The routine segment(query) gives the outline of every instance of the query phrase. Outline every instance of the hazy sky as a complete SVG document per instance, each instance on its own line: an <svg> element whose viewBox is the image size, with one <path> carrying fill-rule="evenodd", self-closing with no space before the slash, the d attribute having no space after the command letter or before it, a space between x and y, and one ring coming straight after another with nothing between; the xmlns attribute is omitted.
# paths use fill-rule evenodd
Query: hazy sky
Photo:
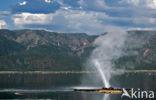
<svg viewBox="0 0 156 100"><path fill-rule="evenodd" d="M115 26L116 27L127 29L154 29L156 26L156 0L0 0L0 28L17 29L35 28L36 29L46 29L54 31L63 32L85 32L91 34L99 34L109 30L113 30Z"/></svg>

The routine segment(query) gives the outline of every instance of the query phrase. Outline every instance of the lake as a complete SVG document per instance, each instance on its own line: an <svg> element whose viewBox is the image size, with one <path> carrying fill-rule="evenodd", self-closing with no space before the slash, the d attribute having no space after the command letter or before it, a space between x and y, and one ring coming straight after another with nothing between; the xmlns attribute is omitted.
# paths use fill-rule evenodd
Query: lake
<svg viewBox="0 0 156 100"><path fill-rule="evenodd" d="M69 73L55 74L51 73L47 74L31 73L27 74L23 73L5 73L1 73L0 76L0 99L37 99L58 100L121 100L121 94L115 95L109 95L109 99L105 97L107 97L107 95L98 93L96 92L74 92L73 89L76 88L101 88L103 87L102 82L101 80L97 80L95 76L96 76L95 73ZM132 88L137 89L139 88L143 90L150 90L155 91L156 89L156 73L153 72L149 73L143 73L136 72L138 73L126 73L122 75L115 76L110 80L111 84L114 88ZM91 77L84 78L84 76L88 76L88 75ZM128 98L124 98L123 100L129 100ZM83 83L82 81L83 78Z"/></svg>

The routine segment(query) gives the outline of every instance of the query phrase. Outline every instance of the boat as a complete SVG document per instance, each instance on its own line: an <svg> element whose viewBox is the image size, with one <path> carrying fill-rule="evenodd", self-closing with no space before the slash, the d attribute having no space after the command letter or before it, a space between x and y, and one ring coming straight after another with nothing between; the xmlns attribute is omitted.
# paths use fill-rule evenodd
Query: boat
<svg viewBox="0 0 156 100"><path fill-rule="evenodd" d="M109 88L104 87L100 89L74 89L74 91L79 92L95 92L109 94L119 94L123 93L123 90L121 89L115 89L111 87ZM128 92L131 92L131 89L124 89Z"/></svg>

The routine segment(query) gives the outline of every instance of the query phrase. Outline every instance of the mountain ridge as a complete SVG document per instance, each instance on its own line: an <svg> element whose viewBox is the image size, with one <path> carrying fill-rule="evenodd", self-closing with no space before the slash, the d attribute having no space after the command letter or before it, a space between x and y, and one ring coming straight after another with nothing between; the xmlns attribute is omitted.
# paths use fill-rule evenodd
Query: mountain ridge
<svg viewBox="0 0 156 100"><path fill-rule="evenodd" d="M28 29L22 30L10 30L2 29L4 30L0 30L0 70L4 71L5 70L39 70L52 70L56 71L61 70L82 70L88 57L89 57L92 51L95 47L93 44L95 39L102 35L108 34L106 33L99 35L88 35L84 33L77 33L73 34L63 33L51 32L43 30L32 30ZM138 36L136 37L141 37L142 41L146 41L146 43L143 47L139 48L134 48L131 52L135 54L128 56L124 56L120 58L116 61L114 63L117 67L126 66L124 67L132 65L136 69L155 69L155 64L156 66L154 59L156 59L156 31L128 31L130 34ZM152 38L149 38L148 34L153 34Z"/></svg>
<svg viewBox="0 0 156 100"><path fill-rule="evenodd" d="M6 39L8 40L6 41L11 41L21 46L20 50L16 52L9 52L9 54L4 56L0 56L0 70L44 70L49 69L54 70L58 69L62 70L75 69L80 70L82 65L82 59L84 59L86 55L90 55L87 53L90 53L93 48L91 44L93 43L94 39L98 37L99 36L90 36L84 33L71 34L52 32L50 32L42 30L30 30L26 29L28 30L17 30L13 31L7 30L0 30L0 36ZM5 48L4 46L0 45L1 48ZM1 44L6 44L5 42L1 42ZM8 47L5 49L10 49L12 48ZM88 49L89 50L84 50L84 49ZM4 53L2 52L2 54L6 54ZM15 47L17 47L16 44ZM56 67L61 67L59 68Z"/></svg>

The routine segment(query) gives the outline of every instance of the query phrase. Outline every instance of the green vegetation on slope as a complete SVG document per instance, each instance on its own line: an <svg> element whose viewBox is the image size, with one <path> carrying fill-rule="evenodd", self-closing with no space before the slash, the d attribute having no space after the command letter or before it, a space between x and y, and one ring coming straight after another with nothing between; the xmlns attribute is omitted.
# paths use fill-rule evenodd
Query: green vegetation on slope
<svg viewBox="0 0 156 100"><path fill-rule="evenodd" d="M81 70L83 64L85 60L89 53L93 49L91 45L94 40L97 36L88 36L87 34L83 33L71 34L63 33L49 32L42 30L20 30L14 31L4 30L0 30L0 34L1 38L5 38L0 40L1 42L0 47L2 48L1 51L2 52L0 58L0 70ZM84 50L88 48L90 49L86 50Z"/></svg>
<svg viewBox="0 0 156 100"><path fill-rule="evenodd" d="M132 31L128 32L135 35L137 39L135 39L134 44L130 44L132 45L137 44L139 40L140 44L139 42L140 45L139 45L134 48L130 49L126 49L128 54L120 58L116 61L115 60L116 67L128 69L142 70L145 69L149 70L156 69L156 61L155 63L156 57L156 31ZM145 43L140 43L143 42Z"/></svg>
<svg viewBox="0 0 156 100"><path fill-rule="evenodd" d="M24 51L24 47L18 43L11 40L9 40L4 37L0 36L0 56L4 56L18 52L22 51L23 49Z"/></svg>
<svg viewBox="0 0 156 100"><path fill-rule="evenodd" d="M48 70L63 71L67 70L71 71L74 70L78 70L76 71L82 70L87 59L90 55L91 51L95 48L93 45L94 40L99 36L95 36L97 35L90 36L84 33L78 33L74 34L64 33L51 32L43 30L16 30L12 31L2 29L4 30L0 30L0 70L17 70L21 71L34 70ZM137 48L127 49L126 50L132 54L128 54L120 58L116 61L114 61L115 65L115 67L121 68L125 67L125 69L156 69L156 61L155 63L156 55L156 31L131 31L128 33L136 36L140 38L139 39L145 43L144 45ZM149 38L150 34L152 34L152 38ZM107 34L109 33L104 33ZM134 43L135 45L135 40Z"/></svg>

